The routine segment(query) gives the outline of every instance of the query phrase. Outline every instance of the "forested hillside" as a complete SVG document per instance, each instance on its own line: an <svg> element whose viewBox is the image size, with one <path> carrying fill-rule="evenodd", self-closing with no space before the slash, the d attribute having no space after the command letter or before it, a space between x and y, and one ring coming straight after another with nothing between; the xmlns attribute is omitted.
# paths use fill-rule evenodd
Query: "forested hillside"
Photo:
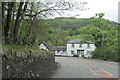
<svg viewBox="0 0 120 80"><path fill-rule="evenodd" d="M87 18L78 19L74 18L58 18L46 20L46 23L50 26L49 30L49 34L47 35L51 35L48 40L49 42L50 40L51 44L59 46L65 46L68 39L68 35L69 36L71 40L76 39L81 39L83 43L84 42L88 40L90 40L94 42L97 47L96 51L94 52L93 53L93 58L97 59L95 58L106 60L118 61L117 51L118 49L118 43L117 39L118 33L118 25L117 23L106 19L102 19L101 15L104 15L101 13L97 15L95 16L97 17ZM55 40L55 44L54 42Z"/></svg>
<svg viewBox="0 0 120 80"><path fill-rule="evenodd" d="M71 19L67 18L63 19L65 18L60 19L62 18L54 18L56 19L51 19L47 20L48 24L50 24L50 26L55 27L53 28L58 27L59 27L63 29L63 30L67 30L71 29L74 30L78 28L90 25L91 21L90 23L90 19L85 18L87 19L79 19L73 18L74 19L69 18Z"/></svg>
<svg viewBox="0 0 120 80"><path fill-rule="evenodd" d="M99 22L100 19L98 18L93 19L87 18L82 18L78 19L74 18L57 18L53 19L49 19L44 21L50 26L49 31L50 34L48 35L53 34L55 38L56 34L57 35L61 36L60 38L62 38L62 36L64 36L64 38L67 38L64 40L67 40L68 36L70 36L71 40L76 39L88 40L92 40L93 42L97 40L93 39L93 37L98 36L100 42L101 36L102 30L104 30L104 36L106 37L108 34L114 36L115 38L117 34L117 23L114 22L109 20L103 19L102 18L102 23ZM96 35L95 35L91 32L97 32ZM102 24L104 28L105 29L100 28L101 26ZM63 35L61 35L63 31L64 33L65 31L64 35ZM62 40L65 44L67 42L63 40ZM99 45L101 43L99 42L98 42ZM107 33L110 32L112 33ZM115 31L116 33L114 33ZM55 32L55 36L54 34ZM57 39L59 39L58 37ZM65 45L64 43L63 45Z"/></svg>

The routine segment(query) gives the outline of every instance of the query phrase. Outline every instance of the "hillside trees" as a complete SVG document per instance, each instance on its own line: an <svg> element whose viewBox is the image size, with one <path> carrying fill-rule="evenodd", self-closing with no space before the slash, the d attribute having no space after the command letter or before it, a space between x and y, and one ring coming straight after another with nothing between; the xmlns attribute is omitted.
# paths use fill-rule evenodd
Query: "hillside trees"
<svg viewBox="0 0 120 80"><path fill-rule="evenodd" d="M47 42L53 44L55 46L65 46L67 41L67 37L69 36L69 32L67 30L63 30L60 28L55 28L51 29L53 30L49 29L49 33L47 39L48 37Z"/></svg>
<svg viewBox="0 0 120 80"><path fill-rule="evenodd" d="M46 20L47 23L53 27L53 29L56 28L62 28L62 30L65 30L69 32L69 36L70 36L72 40L75 39L87 40L91 40L91 41L95 42L96 46L98 47L102 47L102 39L104 43L103 42L103 46L111 47L115 48L118 48L116 47L117 45L117 40L116 42L117 38L116 37L118 32L117 32L118 30L117 23L113 22L109 20L104 19L100 19L99 16L96 16L92 19L69 19L69 17L64 19L65 18L58 18L60 19L55 18L55 19ZM104 35L103 40L102 37L102 32ZM114 47L113 46L114 44Z"/></svg>
<svg viewBox="0 0 120 80"><path fill-rule="evenodd" d="M118 51L118 43L117 38L118 40L117 36L118 38L118 27L117 23L116 26L111 26L113 25L109 24L110 21L102 19L101 20L101 16L98 17L100 18L93 18L91 19L93 23L89 26L81 28L80 31L85 34L88 34L88 36L87 40L91 40L96 43L97 48L93 53L92 58L106 60L114 61L118 61L118 53L117 55Z"/></svg>
<svg viewBox="0 0 120 80"><path fill-rule="evenodd" d="M115 27L108 23L110 21L103 19L101 19L104 14L103 13L95 14L98 16L95 16L95 17L91 19L92 23L91 26L85 28L88 28L85 30L88 30L88 35L90 32L90 36L92 36L94 41L95 42L97 47L101 47L106 46L108 47L115 43L117 40L117 34L118 30L117 29L117 24L116 26L116 27Z"/></svg>
<svg viewBox="0 0 120 80"><path fill-rule="evenodd" d="M119 50L120 46L120 23L118 23L118 59L120 62L120 53L119 55L120 52L120 48Z"/></svg>

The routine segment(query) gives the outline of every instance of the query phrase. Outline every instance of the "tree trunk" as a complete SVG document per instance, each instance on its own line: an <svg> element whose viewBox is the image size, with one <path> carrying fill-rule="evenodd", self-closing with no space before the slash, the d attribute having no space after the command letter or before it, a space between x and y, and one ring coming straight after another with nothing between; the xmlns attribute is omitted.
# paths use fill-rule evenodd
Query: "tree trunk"
<svg viewBox="0 0 120 80"><path fill-rule="evenodd" d="M30 24L33 24L36 18L36 16L31 17L31 16L30 17L28 21L28 26L27 27L25 36L23 41L23 45L28 45L30 43L28 43L30 36L32 25ZM31 9L33 8L33 1L31 4ZM30 15L33 15L32 14L32 9L30 12ZM32 18L33 18L33 19L32 20Z"/></svg>
<svg viewBox="0 0 120 80"><path fill-rule="evenodd" d="M22 7L24 3L22 2L20 2L20 5L18 11L16 20L15 24L14 33L13 32L14 38L13 43L17 43L18 41L20 29L23 22L24 15L27 8L28 1L27 3L26 1L23 12L22 11Z"/></svg>
<svg viewBox="0 0 120 80"><path fill-rule="evenodd" d="M24 43L22 44L28 44L28 40L29 40L32 29L33 26L31 25L34 24L36 17L35 15L33 18L33 21L31 17L28 23L29 25L27 27L26 34L24 39Z"/></svg>
<svg viewBox="0 0 120 80"><path fill-rule="evenodd" d="M23 45L29 44L28 43L28 41L31 30L30 25L30 23L28 23L29 25L27 27L25 36L23 41Z"/></svg>
<svg viewBox="0 0 120 80"><path fill-rule="evenodd" d="M1 3L0 2L0 15L1 13L0 18L1 16L0 21L0 48L3 46L1 46L2 44L2 14L3 16L1 9L2 11L2 6L1 5L4 5ZM1 56L2 51L0 50L0 58Z"/></svg>
<svg viewBox="0 0 120 80"><path fill-rule="evenodd" d="M10 2L12 3L8 3L8 9L7 14L6 25L4 26L5 34L5 43L9 44L9 31L11 18L12 13L12 9L14 5L14 2ZM3 12L3 14L4 14L4 13Z"/></svg>
<svg viewBox="0 0 120 80"><path fill-rule="evenodd" d="M2 6L2 25L3 25L4 13L4 2L1 2Z"/></svg>

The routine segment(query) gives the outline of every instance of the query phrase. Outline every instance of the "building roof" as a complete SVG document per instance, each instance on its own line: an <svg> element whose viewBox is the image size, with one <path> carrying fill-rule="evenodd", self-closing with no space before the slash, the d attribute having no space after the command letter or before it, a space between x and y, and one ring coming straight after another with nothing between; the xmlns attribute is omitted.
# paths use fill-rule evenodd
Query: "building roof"
<svg viewBox="0 0 120 80"><path fill-rule="evenodd" d="M66 50L66 47L62 47L64 46L60 47L54 47L55 50Z"/></svg>
<svg viewBox="0 0 120 80"><path fill-rule="evenodd" d="M52 45L45 42L42 42L48 49L49 50L53 51L54 49L54 47Z"/></svg>
<svg viewBox="0 0 120 80"><path fill-rule="evenodd" d="M80 39L76 39L74 40L68 41L67 44L80 44L81 39L80 41ZM88 43L93 44L95 42L89 41L85 41Z"/></svg>

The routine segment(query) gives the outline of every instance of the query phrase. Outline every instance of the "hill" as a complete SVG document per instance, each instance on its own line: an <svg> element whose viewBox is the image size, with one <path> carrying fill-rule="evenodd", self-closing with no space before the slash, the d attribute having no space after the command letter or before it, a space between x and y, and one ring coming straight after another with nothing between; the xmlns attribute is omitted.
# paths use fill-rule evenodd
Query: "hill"
<svg viewBox="0 0 120 80"><path fill-rule="evenodd" d="M72 36L80 34L79 30L80 28L89 26L93 23L92 22L90 18L81 18L67 17L56 17L58 18L51 19L47 19L46 21L47 25L48 23L50 27L51 26L54 30L54 28L60 28L60 29L69 31L69 36ZM109 24L113 27L116 27L117 25L117 23L106 19L103 20L108 24Z"/></svg>
<svg viewBox="0 0 120 80"><path fill-rule="evenodd" d="M63 29L63 30L67 30L70 29L74 30L81 27L88 26L89 26L91 22L90 19L86 18L84 19L70 18L66 18L60 17L62 18L58 17L60 18L50 19L46 20L49 25L50 23L50 26L55 27L59 27Z"/></svg>

